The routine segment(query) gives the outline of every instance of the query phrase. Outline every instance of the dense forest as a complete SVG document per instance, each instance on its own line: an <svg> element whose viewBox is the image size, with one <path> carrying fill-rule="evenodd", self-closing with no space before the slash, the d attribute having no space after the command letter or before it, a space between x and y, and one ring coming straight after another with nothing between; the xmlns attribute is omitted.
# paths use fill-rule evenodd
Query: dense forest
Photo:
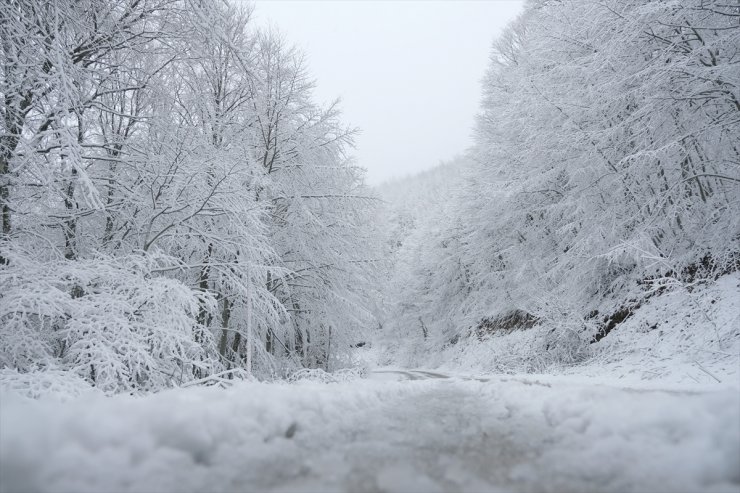
<svg viewBox="0 0 740 493"><path fill-rule="evenodd" d="M370 322L363 300L373 258L368 215L374 201L350 155L355 129L342 125L337 104L322 108L312 100L313 84L301 53L276 32L252 29L251 7L232 7L222 3L169 0L65 0L54 2L12 1L2 6L2 58L3 128L0 159L2 210L0 295L0 365L21 372L69 372L106 391L151 390L249 366L262 376L283 375L285 368L327 366L354 342L352 333Z"/></svg>
<svg viewBox="0 0 740 493"><path fill-rule="evenodd" d="M740 6L727 1L574 1L532 0L492 47L472 149L434 175L371 190L351 155L356 129L342 123L338 102L322 108L312 97L313 82L303 54L274 30L253 28L250 6L183 0L60 0L53 2L10 1L1 7L3 130L0 140L0 199L3 203L0 248L0 364L6 380L37 375L72 375L107 392L155 390L215 376L231 378L253 373L262 378L283 377L300 368L335 369L351 365L351 348L361 342L386 341L388 361L418 364L444 348L532 327L528 350L514 365L528 371L587 360L593 346L650 298L670 290L692 291L740 268ZM715 336L720 349L738 338L737 331ZM395 206L394 193L417 205Z"/></svg>
<svg viewBox="0 0 740 493"><path fill-rule="evenodd" d="M449 346L534 327L527 339L496 353L500 370L540 371L554 365L579 363L593 356L593 346L655 295L676 290L690 297L692 290L740 269L740 8L735 2L545 1L529 1L522 14L494 44L483 86L474 147L467 156L404 185L419 187L426 196L417 208L399 201L393 184L380 191L396 206L388 213L388 246L396 263L387 276L385 337L404 363L418 365ZM712 322L692 330L713 332L715 351L734 345L740 335L737 326L712 327ZM700 309L692 317L708 322Z"/></svg>

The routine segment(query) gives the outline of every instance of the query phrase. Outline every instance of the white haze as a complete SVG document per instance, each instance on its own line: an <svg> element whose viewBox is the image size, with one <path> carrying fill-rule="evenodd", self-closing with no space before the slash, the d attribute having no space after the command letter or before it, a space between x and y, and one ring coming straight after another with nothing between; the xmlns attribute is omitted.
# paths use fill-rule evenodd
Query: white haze
<svg viewBox="0 0 740 493"><path fill-rule="evenodd" d="M474 116L480 104L480 80L488 63L491 44L505 26L518 15L524 2L510 0L496 1L268 1L258 0L254 14L256 22L263 26L278 26L289 41L301 47L308 56L308 64L317 81L316 96L325 103L341 96L344 120L363 131L357 138L357 161L368 170L368 179L371 184L420 171L452 158L470 146Z"/></svg>

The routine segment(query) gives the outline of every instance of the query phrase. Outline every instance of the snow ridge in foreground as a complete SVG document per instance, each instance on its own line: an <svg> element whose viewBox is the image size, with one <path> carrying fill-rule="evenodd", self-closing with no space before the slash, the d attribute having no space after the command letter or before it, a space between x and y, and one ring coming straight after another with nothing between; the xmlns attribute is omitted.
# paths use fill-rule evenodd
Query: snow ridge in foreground
<svg viewBox="0 0 740 493"><path fill-rule="evenodd" d="M388 374L376 373L374 379L337 383L299 382L295 384L242 383L227 389L205 388L177 389L143 397L86 395L65 403L49 399L31 400L5 390L0 407L0 488L3 492L214 491L566 491L738 491L740 487L740 398L735 390L684 392L620 388L566 379L535 380L530 377L495 377L484 382L454 378L408 381L377 381Z"/></svg>

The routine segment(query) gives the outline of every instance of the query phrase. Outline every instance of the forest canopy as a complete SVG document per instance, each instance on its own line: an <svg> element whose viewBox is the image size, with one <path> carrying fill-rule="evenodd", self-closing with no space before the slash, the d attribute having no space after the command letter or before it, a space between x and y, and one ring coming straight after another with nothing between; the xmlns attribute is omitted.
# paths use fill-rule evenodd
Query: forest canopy
<svg viewBox="0 0 740 493"><path fill-rule="evenodd" d="M3 130L0 140L0 198L3 204L0 249L0 366L26 372L55 370L70 372L106 391L149 390L246 367L249 361L257 374L281 376L286 368L326 366L341 357L368 316L360 294L368 274L366 259L371 257L366 216L374 201L349 154L356 130L342 123L337 102L323 108L312 100L313 83L303 56L276 31L253 29L250 6L183 0L67 0L34 3L22 0L5 3L1 9Z"/></svg>
<svg viewBox="0 0 740 493"><path fill-rule="evenodd" d="M282 377L300 368L332 370L350 364L353 345L384 339L389 360L415 365L461 341L532 328L526 352L509 351L516 367L528 371L586 360L595 344L651 297L672 289L692 290L740 268L740 12L737 5L720 1L531 0L492 46L472 147L454 163L401 185L380 187L385 204L364 184L364 171L352 159L356 129L342 122L338 101L322 107L313 98L314 84L303 54L274 29L256 29L249 4L184 0L12 0L1 7L3 130L0 136L0 365L5 376L66 374L108 392L141 391L252 372L261 377Z"/></svg>

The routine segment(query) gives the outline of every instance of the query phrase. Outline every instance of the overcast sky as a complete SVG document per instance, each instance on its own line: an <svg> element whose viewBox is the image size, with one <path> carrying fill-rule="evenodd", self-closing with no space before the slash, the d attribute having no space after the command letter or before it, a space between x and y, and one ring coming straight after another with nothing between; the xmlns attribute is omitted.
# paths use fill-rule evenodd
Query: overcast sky
<svg viewBox="0 0 740 493"><path fill-rule="evenodd" d="M473 122L480 98L480 81L485 71L491 44L503 27L519 13L523 2L515 0L443 1L396 1L256 0L255 18L258 24L278 26L289 41L301 47L308 56L309 69L317 81L316 97L322 103L341 97L345 122L361 129L355 154L359 164L368 170L368 182L373 184L429 168L462 152L470 145Z"/></svg>

